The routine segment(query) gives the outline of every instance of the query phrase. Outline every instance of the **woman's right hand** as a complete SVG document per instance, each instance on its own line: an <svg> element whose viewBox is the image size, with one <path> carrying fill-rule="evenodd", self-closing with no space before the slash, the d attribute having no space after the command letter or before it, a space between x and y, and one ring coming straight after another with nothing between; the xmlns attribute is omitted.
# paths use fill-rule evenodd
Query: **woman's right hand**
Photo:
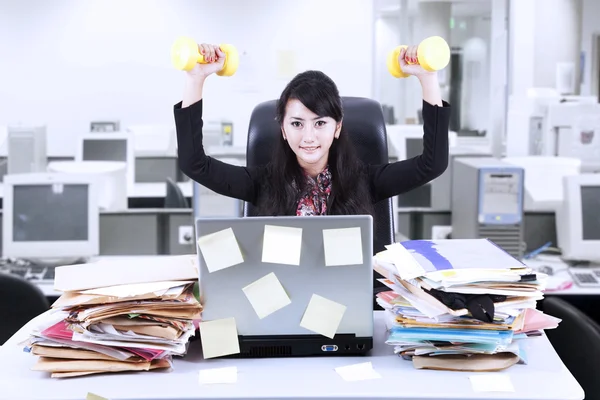
<svg viewBox="0 0 600 400"><path fill-rule="evenodd" d="M210 75L219 71L223 68L225 60L225 53L221 51L220 46L203 43L197 46L199 51L204 57L206 63L196 63L192 70L187 71L188 76L194 79L198 79L202 80Z"/></svg>

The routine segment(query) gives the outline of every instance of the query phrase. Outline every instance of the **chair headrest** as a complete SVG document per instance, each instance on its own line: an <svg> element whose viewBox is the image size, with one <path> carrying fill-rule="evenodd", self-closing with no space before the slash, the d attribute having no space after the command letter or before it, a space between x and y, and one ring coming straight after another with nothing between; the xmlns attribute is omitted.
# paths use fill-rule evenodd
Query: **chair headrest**
<svg viewBox="0 0 600 400"><path fill-rule="evenodd" d="M342 97L342 102L344 114L343 124L344 128L354 145L360 159L367 164L378 164L388 162L388 151L384 117L380 103L371 99L358 97ZM276 100L272 100L261 103L254 108L250 119L247 143L247 166L266 165L272 157L272 151L281 133L280 127L276 120Z"/></svg>

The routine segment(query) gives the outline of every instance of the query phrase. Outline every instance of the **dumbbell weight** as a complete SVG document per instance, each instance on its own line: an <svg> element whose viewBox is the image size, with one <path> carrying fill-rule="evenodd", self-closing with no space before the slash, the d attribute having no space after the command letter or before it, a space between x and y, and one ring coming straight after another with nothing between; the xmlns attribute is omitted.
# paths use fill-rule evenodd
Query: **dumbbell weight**
<svg viewBox="0 0 600 400"><path fill-rule="evenodd" d="M205 64L207 63L204 57L199 51L198 45L195 40L188 37L178 37L171 47L171 60L174 67L180 70L190 71L198 63ZM226 54L224 65L222 69L216 74L222 76L231 76L237 71L239 64L239 54L237 50L233 45L227 44L222 44L218 47Z"/></svg>
<svg viewBox="0 0 600 400"><path fill-rule="evenodd" d="M418 64L428 71L437 71L443 69L448 65L450 58L450 49L446 41L441 36L433 36L423 40L418 46L417 51ZM398 61L399 55L402 49L405 49L409 46L401 45L389 52L386 63L388 70L393 77L400 78L404 78L410 76L403 72Z"/></svg>

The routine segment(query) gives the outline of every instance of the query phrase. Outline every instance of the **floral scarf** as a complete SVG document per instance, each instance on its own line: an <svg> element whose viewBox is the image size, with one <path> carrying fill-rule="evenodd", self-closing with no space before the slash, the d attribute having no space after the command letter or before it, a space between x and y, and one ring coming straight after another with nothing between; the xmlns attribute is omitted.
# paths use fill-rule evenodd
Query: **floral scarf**
<svg viewBox="0 0 600 400"><path fill-rule="evenodd" d="M307 186L305 190L301 195L297 206L296 215L300 216L327 215L327 204L329 196L331 192L331 174L327 166L315 179L307 176Z"/></svg>

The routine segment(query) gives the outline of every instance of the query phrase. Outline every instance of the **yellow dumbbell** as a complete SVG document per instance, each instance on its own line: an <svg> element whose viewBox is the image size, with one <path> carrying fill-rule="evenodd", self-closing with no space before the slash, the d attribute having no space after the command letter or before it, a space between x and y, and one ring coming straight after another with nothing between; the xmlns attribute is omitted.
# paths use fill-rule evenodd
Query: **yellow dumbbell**
<svg viewBox="0 0 600 400"><path fill-rule="evenodd" d="M180 70L190 71L197 63L205 64L206 62L203 55L199 53L198 45L194 40L188 37L179 37L172 46L171 51L171 60L174 67ZM222 44L218 47L224 52L226 56L223 68L216 75L225 76L231 76L237 71L239 64L239 54L237 50L233 45L227 44Z"/></svg>
<svg viewBox="0 0 600 400"><path fill-rule="evenodd" d="M450 49L446 41L441 36L433 36L423 40L418 46L417 51L418 64L428 71L435 71L443 69L448 65L450 58ZM388 70L393 77L400 78L404 78L409 76L402 71L398 59L401 50L409 46L403 45L395 48L389 53L386 62Z"/></svg>

